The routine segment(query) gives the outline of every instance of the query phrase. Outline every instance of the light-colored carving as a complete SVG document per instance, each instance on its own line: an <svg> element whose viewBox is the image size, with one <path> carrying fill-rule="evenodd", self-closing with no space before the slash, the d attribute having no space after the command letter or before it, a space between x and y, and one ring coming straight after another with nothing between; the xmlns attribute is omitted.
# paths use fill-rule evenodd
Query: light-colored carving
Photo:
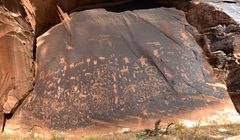
<svg viewBox="0 0 240 140"><path fill-rule="evenodd" d="M156 67L154 66L147 66L145 69L146 74L149 75L156 75L158 71Z"/></svg>
<svg viewBox="0 0 240 140"><path fill-rule="evenodd" d="M129 64L130 62L128 57L124 57L123 59L125 63L125 64Z"/></svg>
<svg viewBox="0 0 240 140"><path fill-rule="evenodd" d="M147 58L143 57L142 55L139 60L142 66L146 66L147 65L146 61L147 63Z"/></svg>

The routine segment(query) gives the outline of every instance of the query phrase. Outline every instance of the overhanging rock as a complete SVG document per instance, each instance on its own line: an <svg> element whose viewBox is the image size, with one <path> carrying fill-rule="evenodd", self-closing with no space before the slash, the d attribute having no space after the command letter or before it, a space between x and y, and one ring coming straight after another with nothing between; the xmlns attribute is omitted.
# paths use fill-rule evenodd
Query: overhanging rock
<svg viewBox="0 0 240 140"><path fill-rule="evenodd" d="M221 110L234 108L229 97L225 86L215 79L213 72L204 55L202 50L191 33L195 29L187 23L183 12L172 8L159 8L155 9L130 11L119 13L108 12L102 9L90 10L75 13L71 14L70 18L57 25L45 33L37 39L37 51L36 84L34 92L27 98L14 115L12 119L7 122L6 130L20 129L21 130L29 130L32 126L37 125L47 129L60 130L75 130L79 132L91 129L91 132L104 130L113 131L118 128L127 127L138 129L151 126L154 121L160 119L166 123L182 119L186 119L198 121L203 120L213 124L209 117L217 111Z"/></svg>

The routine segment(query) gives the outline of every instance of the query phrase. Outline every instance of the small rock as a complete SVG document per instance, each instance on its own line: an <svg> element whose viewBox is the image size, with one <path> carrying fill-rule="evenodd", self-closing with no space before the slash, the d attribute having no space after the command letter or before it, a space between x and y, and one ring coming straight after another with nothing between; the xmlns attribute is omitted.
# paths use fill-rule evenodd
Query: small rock
<svg viewBox="0 0 240 140"><path fill-rule="evenodd" d="M166 132L170 134L176 133L177 129L177 126L173 124L174 125L170 125L167 129L166 127Z"/></svg>
<svg viewBox="0 0 240 140"><path fill-rule="evenodd" d="M240 139L240 135L236 136L230 137L223 139L226 140L239 140Z"/></svg>
<svg viewBox="0 0 240 140"><path fill-rule="evenodd" d="M34 133L33 135L35 138L39 136L37 133Z"/></svg>
<svg viewBox="0 0 240 140"><path fill-rule="evenodd" d="M221 132L228 132L228 130L224 128L219 128L218 131Z"/></svg>
<svg viewBox="0 0 240 140"><path fill-rule="evenodd" d="M221 135L220 135L211 135L208 137L216 139L221 139L225 137Z"/></svg>
<svg viewBox="0 0 240 140"><path fill-rule="evenodd" d="M121 132L124 133L129 133L130 132L130 128L122 128Z"/></svg>

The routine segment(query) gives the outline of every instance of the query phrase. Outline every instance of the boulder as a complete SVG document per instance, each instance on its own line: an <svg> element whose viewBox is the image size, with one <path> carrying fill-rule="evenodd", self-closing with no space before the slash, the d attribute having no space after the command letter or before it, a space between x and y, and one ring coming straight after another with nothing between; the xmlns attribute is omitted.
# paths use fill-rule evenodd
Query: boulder
<svg viewBox="0 0 240 140"><path fill-rule="evenodd" d="M238 0L225 1L211 0L210 1L206 0L202 0L184 8L188 22L196 27L197 27L198 31L204 34L206 39L204 45L202 45L204 50L208 57L210 63L213 67L217 67L222 69L218 69L215 75L219 75L224 78L226 83L229 94L237 110L239 113L240 107L238 102L240 98L238 88L240 85L238 81L239 78L238 73L240 65L239 64L240 59L239 50L240 46L239 44L240 36L239 37L240 30L240 1Z"/></svg>
<svg viewBox="0 0 240 140"><path fill-rule="evenodd" d="M34 92L26 99L14 116L18 123L27 128L34 124L50 129L57 130L74 130L78 131L90 128L96 129L99 127L103 129L110 127L111 131L120 127L141 128L148 127L154 121L161 118L165 123L175 120L185 119L198 120L205 118L211 115L217 110L221 110L226 107L233 107L225 87L214 78L213 72L211 67L205 58L202 50L189 30L194 28L188 24L185 18L184 13L173 8L156 8L158 9L139 10L129 11L118 13L109 12L103 9L82 11L73 13L61 23L55 26L37 39L36 72L36 83ZM26 120L31 125L26 127Z"/></svg>
<svg viewBox="0 0 240 140"><path fill-rule="evenodd" d="M5 114L4 126L6 132L16 131L25 132L31 130L35 127L39 127L44 131L54 130L68 132L77 132L77 134L114 132L125 127L133 130L152 127L153 123L161 119L164 124L183 120L202 121L208 124L226 123L224 118L213 120L222 110L230 111L227 115L235 112L232 101L239 112L238 96L234 96L239 92L237 78L233 76L239 73L239 67L236 49L238 45L239 33L237 29L239 24L238 13L239 6L238 1L222 2L214 0L204 1L171 0L170 2L157 0L151 1L144 0L140 2L124 0L109 1L105 0L94 1L32 0L1 0L1 36L0 41L0 87L1 102L0 106ZM223 76L218 72L223 70ZM231 102L228 92L232 98Z"/></svg>

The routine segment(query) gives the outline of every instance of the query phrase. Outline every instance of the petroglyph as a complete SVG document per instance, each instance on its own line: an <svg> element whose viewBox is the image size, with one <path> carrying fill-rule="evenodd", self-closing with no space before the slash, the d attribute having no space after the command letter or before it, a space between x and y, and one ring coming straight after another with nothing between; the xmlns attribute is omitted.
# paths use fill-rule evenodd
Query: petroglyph
<svg viewBox="0 0 240 140"><path fill-rule="evenodd" d="M37 47L38 59L38 67L36 75L37 82L35 88L35 94L27 100L23 106L23 110L30 114L35 118L44 122L49 128L58 129L65 129L84 128L98 122L112 122L130 117L142 119L142 118L177 115L190 112L206 106L214 104L219 105L226 94L225 89L211 86L212 76L209 70L211 67L203 57L201 49L196 43L193 37L188 32L183 25L188 25L184 19L182 13L175 9L168 9L160 8L144 12L140 11L117 13L111 13L106 17L106 11L94 12L90 10L73 14L68 24L71 26L73 51L66 51L66 45L61 38L54 38L53 34L59 30L64 37L70 35L61 27L65 25L60 24L39 38L38 40L51 40L47 43L43 43ZM56 48L50 48L51 44L56 42L64 45L53 46ZM173 18L166 16L169 12L173 12ZM203 70L202 64L206 65ZM41 54L47 50L46 54ZM206 77L211 77L208 79L203 79ZM92 18L83 18L87 16Z"/></svg>

